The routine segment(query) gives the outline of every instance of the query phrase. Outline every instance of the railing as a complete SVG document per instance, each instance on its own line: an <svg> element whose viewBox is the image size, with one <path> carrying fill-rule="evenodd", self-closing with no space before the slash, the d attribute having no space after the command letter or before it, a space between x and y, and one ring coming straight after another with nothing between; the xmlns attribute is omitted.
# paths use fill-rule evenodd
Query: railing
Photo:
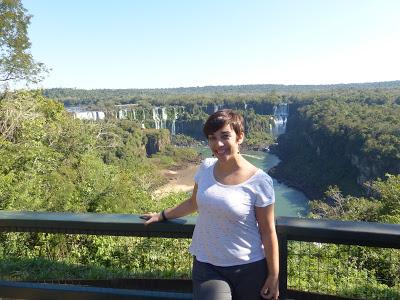
<svg viewBox="0 0 400 300"><path fill-rule="evenodd" d="M297 299L328 299L328 296L323 297L319 294L315 294L313 298L311 293L307 293L291 290L288 291L287 285L288 281L288 241L295 241L332 244L364 246L372 247L400 249L400 225L394 224L387 224L367 222L338 221L326 220L305 219L282 217L277 219L276 226L280 248L280 290L284 297L288 296ZM400 288L396 293L397 295L377 299L400 299ZM371 299L372 297L365 296L361 299ZM400 275L400 265L397 265L398 270Z"/></svg>
<svg viewBox="0 0 400 300"><path fill-rule="evenodd" d="M107 214L88 214L33 212L12 212L0 211L0 231L7 232L32 232L55 233L84 234L123 236L156 237L173 238L191 238L196 219L191 217L143 226L143 220L137 215ZM275 220L280 248L280 287L281 299L288 297L303 299L332 299L327 295L315 295L298 291L287 290L288 263L288 241L299 241L353 245L400 249L400 225L357 222L318 220L280 217ZM0 297L9 297L23 299L52 299L57 298L78 300L83 299L192 299L191 293L185 292L158 291L158 292L146 290L140 288L134 289L103 288L91 286L80 286L68 284L57 284L11 281L0 281Z"/></svg>

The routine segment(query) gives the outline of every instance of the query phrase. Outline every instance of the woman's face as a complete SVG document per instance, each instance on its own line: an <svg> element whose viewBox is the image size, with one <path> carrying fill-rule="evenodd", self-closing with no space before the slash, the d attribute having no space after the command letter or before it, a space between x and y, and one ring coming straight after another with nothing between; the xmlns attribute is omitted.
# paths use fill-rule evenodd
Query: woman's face
<svg viewBox="0 0 400 300"><path fill-rule="evenodd" d="M209 146L211 150L215 157L222 161L226 161L238 155L239 148L239 144L243 143L244 134L240 133L238 136L229 124L223 127L217 131L213 134L208 136L208 140Z"/></svg>

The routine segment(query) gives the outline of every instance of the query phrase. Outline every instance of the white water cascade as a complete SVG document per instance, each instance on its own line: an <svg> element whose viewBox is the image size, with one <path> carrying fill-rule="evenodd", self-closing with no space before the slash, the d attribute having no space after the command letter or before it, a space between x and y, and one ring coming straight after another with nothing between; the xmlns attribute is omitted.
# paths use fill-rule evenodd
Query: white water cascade
<svg viewBox="0 0 400 300"><path fill-rule="evenodd" d="M162 107L161 110L161 129L165 129L166 127L166 122L168 117L167 114L166 107Z"/></svg>
<svg viewBox="0 0 400 300"><path fill-rule="evenodd" d="M155 129L160 129L160 125L161 121L160 117L158 113L158 108L156 107L152 109L152 114L155 126Z"/></svg>
<svg viewBox="0 0 400 300"><path fill-rule="evenodd" d="M82 120L91 120L95 121L100 120L104 120L105 118L105 113L102 111L70 111L73 115L73 117Z"/></svg>
<svg viewBox="0 0 400 300"><path fill-rule="evenodd" d="M117 114L117 118L120 119L126 119L128 115L128 113L127 109L120 109Z"/></svg>
<svg viewBox="0 0 400 300"><path fill-rule="evenodd" d="M177 111L175 106L174 108L174 116L172 122L171 131L171 135L176 135L176 129L175 124L178 117Z"/></svg>
<svg viewBox="0 0 400 300"><path fill-rule="evenodd" d="M289 114L289 108L287 103L281 103L273 107L273 117L274 125L271 129L271 133L275 136L279 136L279 135L284 133L286 129L287 118Z"/></svg>
<svg viewBox="0 0 400 300"><path fill-rule="evenodd" d="M114 112L114 118L121 119L137 120L141 124L141 128L144 129L146 128L145 124L146 118L146 112L144 108L138 108L135 110L132 106L134 105L116 105L116 109ZM85 120L91 120L96 121L105 119L106 115L103 111L86 111L79 107L70 107L65 109L72 114L74 118ZM154 129L167 129L168 114L167 107L152 107L152 119L154 122ZM173 107L173 118L171 121L171 134L174 135L176 134L176 121L180 112L180 111L184 111L184 107Z"/></svg>
<svg viewBox="0 0 400 300"><path fill-rule="evenodd" d="M147 128L145 126L145 122L146 116L145 115L145 111L146 110L142 109L142 115L141 128L143 129Z"/></svg>

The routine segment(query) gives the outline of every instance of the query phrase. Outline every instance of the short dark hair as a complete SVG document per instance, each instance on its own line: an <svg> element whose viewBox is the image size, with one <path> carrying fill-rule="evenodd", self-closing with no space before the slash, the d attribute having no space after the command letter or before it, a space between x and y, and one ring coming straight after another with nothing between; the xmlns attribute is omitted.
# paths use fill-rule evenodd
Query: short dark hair
<svg viewBox="0 0 400 300"><path fill-rule="evenodd" d="M237 136L244 131L244 121L243 117L239 114L230 109L222 109L224 110L219 110L209 116L203 128L203 132L206 138L210 135L214 134L217 131L226 125L230 125L230 126L235 132Z"/></svg>

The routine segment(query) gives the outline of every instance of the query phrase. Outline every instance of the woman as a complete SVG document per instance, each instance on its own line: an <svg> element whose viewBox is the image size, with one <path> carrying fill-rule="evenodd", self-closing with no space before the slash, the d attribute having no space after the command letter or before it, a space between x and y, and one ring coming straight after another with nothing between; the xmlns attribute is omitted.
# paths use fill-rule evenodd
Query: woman
<svg viewBox="0 0 400 300"><path fill-rule="evenodd" d="M274 221L274 193L271 178L263 171L257 168L247 161L240 155L239 146L244 140L244 118L231 110L224 109L216 112L209 117L204 126L203 131L208 140L210 148L215 158L205 159L195 175L195 184L191 198L172 208L166 209L159 213L147 214L143 216L148 219L145 224L181 217L198 211L198 216L189 252L194 256L192 276L193 282L194 298L203 300L216 299L278 299L279 293L278 284L279 262L278 245Z"/></svg>

